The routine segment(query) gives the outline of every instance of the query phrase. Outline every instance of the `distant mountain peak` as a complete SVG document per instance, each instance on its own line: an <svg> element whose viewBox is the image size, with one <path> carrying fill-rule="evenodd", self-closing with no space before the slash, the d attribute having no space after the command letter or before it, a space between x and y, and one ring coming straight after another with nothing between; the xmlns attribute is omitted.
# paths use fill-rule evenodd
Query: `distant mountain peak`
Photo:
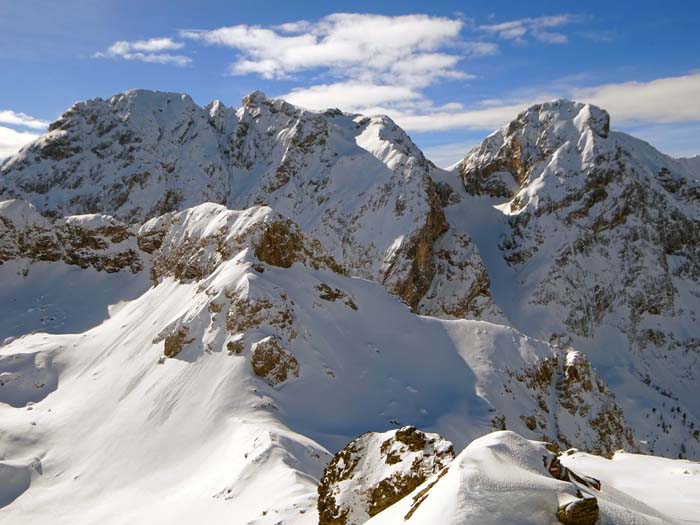
<svg viewBox="0 0 700 525"><path fill-rule="evenodd" d="M608 112L594 105L563 99L558 99L531 106L505 127L508 136L519 129L532 128L546 132L559 134L572 132L571 127L581 134L589 130L602 138L606 138L610 130L610 116Z"/></svg>

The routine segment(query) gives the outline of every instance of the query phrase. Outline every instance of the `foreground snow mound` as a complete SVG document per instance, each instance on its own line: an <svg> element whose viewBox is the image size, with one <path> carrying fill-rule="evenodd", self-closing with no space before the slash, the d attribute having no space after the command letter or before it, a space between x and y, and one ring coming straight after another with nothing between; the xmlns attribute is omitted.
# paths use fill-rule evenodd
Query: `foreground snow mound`
<svg viewBox="0 0 700 525"><path fill-rule="evenodd" d="M561 456L561 462L567 467L579 473L597 478L607 492L614 493L606 487L614 488L620 496L625 494L669 517L681 523L700 523L700 463L682 460L677 460L619 452L610 460L575 450L571 450ZM643 507L637 507L644 512Z"/></svg>
<svg viewBox="0 0 700 525"><path fill-rule="evenodd" d="M488 277L475 246L466 234L451 230L442 209L452 196L449 186L436 186L429 174L435 170L406 134L387 117L365 117L332 110L321 112L307 111L256 92L246 96L240 109L228 108L217 101L202 109L186 95L135 90L112 97L77 103L52 125L48 133L0 165L0 196L30 201L41 213L53 215L103 213L129 223L140 223L172 211L178 211L209 201L240 209L264 204L295 220L302 230L318 239L331 256L342 262L352 274L381 283L421 313L449 317L472 317L501 318L490 298Z"/></svg>
<svg viewBox="0 0 700 525"><path fill-rule="evenodd" d="M561 100L533 106L469 152L456 171L472 196L459 212L468 223L478 205L492 210L469 228L488 263L496 301L516 328L534 337L572 345L584 352L618 393L639 439L647 441L654 452L672 456L698 457L700 453L700 407L696 401L700 378L695 365L700 347L700 209L700 171L694 162L674 160L633 137L609 130L609 114L593 106ZM489 237L478 234L485 221L491 233ZM447 211L449 221L459 211Z"/></svg>
<svg viewBox="0 0 700 525"><path fill-rule="evenodd" d="M409 426L397 430L380 433L367 433L354 440L336 454L325 470L319 485L319 525L350 525L363 523L411 492L429 477L445 468L454 458L453 445L436 434L426 433Z"/></svg>
<svg viewBox="0 0 700 525"><path fill-rule="evenodd" d="M582 525L605 524L652 524L674 523L680 514L668 514L619 490L618 485L582 476L579 471L562 470L546 443L529 441L514 433L505 431L491 434L474 441L445 469L433 476L407 496L368 521L366 525L415 524L429 525L438 523L448 525L554 524L562 523ZM624 472L622 476L629 480L635 473ZM636 470L640 473L644 465L639 464ZM672 460L659 460L674 464Z"/></svg>

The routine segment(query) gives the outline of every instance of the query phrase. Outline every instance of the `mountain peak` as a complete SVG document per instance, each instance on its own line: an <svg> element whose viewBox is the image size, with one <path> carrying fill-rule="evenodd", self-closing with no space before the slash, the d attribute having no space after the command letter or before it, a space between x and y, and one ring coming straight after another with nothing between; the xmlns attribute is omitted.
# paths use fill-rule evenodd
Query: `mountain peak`
<svg viewBox="0 0 700 525"><path fill-rule="evenodd" d="M174 103L186 106L196 106L193 100L188 94L175 92L168 92L155 90L139 89L130 89L129 91L114 95L107 100L109 104L116 107L122 107L126 106L136 109L147 109L156 107L159 108ZM94 101L87 101L88 104ZM96 100L101 102L101 98Z"/></svg>
<svg viewBox="0 0 700 525"><path fill-rule="evenodd" d="M594 105L563 99L558 99L534 105L522 112L510 123L493 133L467 153L467 157L454 168L461 174L468 191L474 194L485 194L495 197L513 197L525 186L532 182L534 175L540 176L542 169L533 169L548 159L554 160L553 171L579 172L594 163L601 153L609 154L615 148L610 140L610 117L608 112Z"/></svg>
<svg viewBox="0 0 700 525"><path fill-rule="evenodd" d="M243 97L242 102L243 107L247 107L250 106L254 107L259 105L265 102L269 102L270 100L265 93L259 90L256 90Z"/></svg>
<svg viewBox="0 0 700 525"><path fill-rule="evenodd" d="M604 138L608 136L610 128L610 116L608 112L594 105L563 99L557 99L538 104L532 105L503 129L509 135L527 126L559 134L567 129L574 130L581 134L585 133L589 129L598 136Z"/></svg>

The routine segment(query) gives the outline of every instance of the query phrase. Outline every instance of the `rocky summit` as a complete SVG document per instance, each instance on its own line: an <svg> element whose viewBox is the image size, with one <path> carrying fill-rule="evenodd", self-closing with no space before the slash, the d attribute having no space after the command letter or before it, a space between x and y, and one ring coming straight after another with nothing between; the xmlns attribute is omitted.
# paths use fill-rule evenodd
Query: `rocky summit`
<svg viewBox="0 0 700 525"><path fill-rule="evenodd" d="M527 510L526 523L672 523L695 520L700 466L700 371L700 163L695 159L672 159L641 140L616 131L607 111L562 99L532 106L467 153L451 172L437 168L389 117L309 111L254 91L235 109L216 101L201 108L187 95L137 90L74 104L47 131L0 166L0 522L138 523L145 509L158 508L158 523L211 521L250 524L388 525L395 523L504 523ZM677 500L670 503L653 486L670 486Z"/></svg>

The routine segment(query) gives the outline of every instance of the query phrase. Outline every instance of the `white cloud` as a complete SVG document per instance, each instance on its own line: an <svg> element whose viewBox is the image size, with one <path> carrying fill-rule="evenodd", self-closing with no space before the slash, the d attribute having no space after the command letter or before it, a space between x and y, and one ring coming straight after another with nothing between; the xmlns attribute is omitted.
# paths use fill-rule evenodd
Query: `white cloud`
<svg viewBox="0 0 700 525"><path fill-rule="evenodd" d="M567 42L568 38L564 34L556 32L542 31L537 31L533 33L534 38L538 40L545 43L556 44L563 44Z"/></svg>
<svg viewBox="0 0 700 525"><path fill-rule="evenodd" d="M36 129L44 129L48 127L49 123L35 118L23 113L10 110L0 110L0 123L2 123Z"/></svg>
<svg viewBox="0 0 700 525"><path fill-rule="evenodd" d="M422 111L402 111L389 107L384 109L400 125L410 131L438 131L454 129L495 129L509 122L521 111L533 104L559 97L595 104L605 109L611 114L613 125L627 126L635 123L658 124L700 122L700 105L697 100L700 89L700 72L682 76L661 78L646 82L613 83L584 88L548 86L554 90L543 91L531 90L527 96L513 100L483 100L472 108L426 108Z"/></svg>
<svg viewBox="0 0 700 525"><path fill-rule="evenodd" d="M230 47L240 53L229 69L232 74L256 73L266 78L285 78L298 72L316 69L324 69L345 80L393 85L425 86L442 78L464 78L465 74L455 68L463 54L445 52L448 46L456 51L464 21L425 15L387 16L363 14L336 13L314 22L301 21L270 27L239 25L199 31L183 31L180 36L209 44ZM463 43L464 56L482 56L498 52L495 43Z"/></svg>
<svg viewBox="0 0 700 525"><path fill-rule="evenodd" d="M294 104L310 109L320 110L335 107L340 107L347 111L366 111L369 107L384 104L418 100L423 97L418 92L408 87L402 86L374 85L370 83L348 82L317 85L308 88L302 88L294 90L280 97Z"/></svg>
<svg viewBox="0 0 700 525"><path fill-rule="evenodd" d="M19 150L24 145L38 138L38 134L27 132L20 132L0 125L0 159L11 156Z"/></svg>
<svg viewBox="0 0 700 525"><path fill-rule="evenodd" d="M153 39L131 42L129 45L132 50L147 52L159 52L180 49L184 47L184 43L174 41L169 38L151 38Z"/></svg>
<svg viewBox="0 0 700 525"><path fill-rule="evenodd" d="M552 31L551 28L558 28L578 21L581 18L575 15L563 14L561 15L547 16L532 18L524 18L495 24L478 26L482 31L496 35L501 39L510 40L520 43L526 42L526 37L530 36L535 39L541 42L553 44L565 44L568 40L566 35L560 32Z"/></svg>
<svg viewBox="0 0 700 525"><path fill-rule="evenodd" d="M510 121L520 112L527 107L528 103L516 103L500 106L478 106L460 111L438 108L433 111L418 113L396 111L389 109L388 113L400 126L409 131L423 132L428 131L441 131L453 129L473 129L490 130L498 128Z"/></svg>
<svg viewBox="0 0 700 525"><path fill-rule="evenodd" d="M614 83L573 90L569 95L574 99L595 104L606 109L611 113L613 120L626 121L642 121L659 123L687 122L700 120L700 103L698 99L700 92L700 73L693 73L683 76L662 78L646 82L635 82Z"/></svg>
<svg viewBox="0 0 700 525"><path fill-rule="evenodd" d="M121 58L127 60L136 60L150 63L171 64L181 67L185 67L191 63L191 58L185 55L168 53L167 51L172 51L184 48L184 43L175 41L169 38L151 38L153 39L134 41L118 41L111 45L106 51L93 54L94 58Z"/></svg>
<svg viewBox="0 0 700 525"><path fill-rule="evenodd" d="M478 57L489 56L498 54L500 50L497 44L491 42L477 41L466 41L457 43L456 47L463 50L468 57Z"/></svg>

